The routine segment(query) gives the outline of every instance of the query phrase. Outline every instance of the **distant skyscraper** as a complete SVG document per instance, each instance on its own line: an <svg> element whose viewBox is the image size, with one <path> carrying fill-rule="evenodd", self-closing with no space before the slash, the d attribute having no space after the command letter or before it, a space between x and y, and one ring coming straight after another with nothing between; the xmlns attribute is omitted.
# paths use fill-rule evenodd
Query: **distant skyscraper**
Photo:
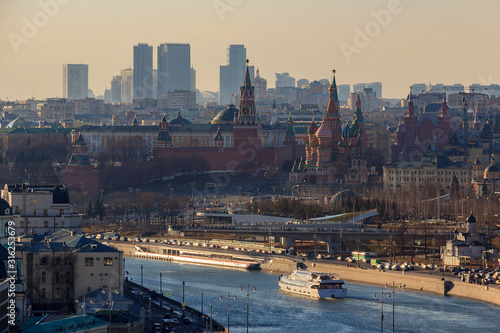
<svg viewBox="0 0 500 333"><path fill-rule="evenodd" d="M450 94L462 92L465 92L465 88L463 84L455 83L457 84L449 85L445 85L446 89L446 93Z"/></svg>
<svg viewBox="0 0 500 333"><path fill-rule="evenodd" d="M234 103L235 97L239 97L240 91L240 87L244 81L246 66L246 50L244 45L231 45L227 50L227 64L220 67L220 81L219 104L224 105ZM254 75L254 67L249 65L249 72L251 80L253 81Z"/></svg>
<svg viewBox="0 0 500 333"><path fill-rule="evenodd" d="M423 83L417 83L412 85L412 92L414 95L418 95L420 93L426 92L427 90L427 85Z"/></svg>
<svg viewBox="0 0 500 333"><path fill-rule="evenodd" d="M120 103L122 100L122 76L114 76L112 81L111 84L111 102L116 103Z"/></svg>
<svg viewBox="0 0 500 333"><path fill-rule="evenodd" d="M132 102L133 94L133 70L130 68L126 69L123 69L121 72L122 81L121 86L121 102L124 103L130 103Z"/></svg>
<svg viewBox="0 0 500 333"><path fill-rule="evenodd" d="M362 92L365 87L365 84L363 83L356 83L358 84L353 84L353 89L352 91L353 93Z"/></svg>
<svg viewBox="0 0 500 333"><path fill-rule="evenodd" d="M177 90L190 91L192 87L191 82L190 44L177 44L167 43L158 46L158 98L166 97L168 92Z"/></svg>
<svg viewBox="0 0 500 333"><path fill-rule="evenodd" d="M297 80L297 87L300 88L304 87L308 88L309 86L309 80L305 79L299 79L301 80Z"/></svg>
<svg viewBox="0 0 500 333"><path fill-rule="evenodd" d="M136 99L153 98L153 65L152 67L153 60L152 47L147 44L139 44L134 47L133 88L133 98Z"/></svg>
<svg viewBox="0 0 500 333"><path fill-rule="evenodd" d="M254 80L255 94L255 99L256 101L260 101L266 98L267 90L267 80L263 78L260 77L259 69L257 69L256 72L256 76Z"/></svg>
<svg viewBox="0 0 500 333"><path fill-rule="evenodd" d="M194 67L191 67L190 73L191 79L191 86L190 91L196 91L196 69L195 71Z"/></svg>
<svg viewBox="0 0 500 333"><path fill-rule="evenodd" d="M70 100L87 98L88 94L88 65L82 64L63 64L63 97Z"/></svg>
<svg viewBox="0 0 500 333"><path fill-rule="evenodd" d="M380 82L374 82L370 83L367 83L365 84L366 88L371 88L375 93L377 98L382 98L382 83Z"/></svg>
<svg viewBox="0 0 500 333"><path fill-rule="evenodd" d="M350 98L350 90L351 88L349 84L341 84L343 85L338 85L338 95L339 101L344 103L346 105Z"/></svg>
<svg viewBox="0 0 500 333"><path fill-rule="evenodd" d="M276 75L275 87L277 88L286 87L295 87L295 78L292 77L288 74L290 73L278 73L274 74Z"/></svg>

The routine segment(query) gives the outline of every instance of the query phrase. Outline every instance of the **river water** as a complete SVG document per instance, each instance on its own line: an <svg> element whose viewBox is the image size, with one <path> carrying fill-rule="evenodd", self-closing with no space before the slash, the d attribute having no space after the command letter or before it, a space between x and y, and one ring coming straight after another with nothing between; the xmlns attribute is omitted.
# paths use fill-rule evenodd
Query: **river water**
<svg viewBox="0 0 500 333"><path fill-rule="evenodd" d="M349 298L341 299L323 299L319 300L280 292L277 279L279 275L258 271L244 271L205 266L201 266L132 258L126 258L126 270L130 279L137 283L141 284L141 264L143 268L143 283L145 287L159 291L160 272L162 272L163 294L170 293L172 299L182 301L182 281L185 281L185 301L187 305L199 310L201 306L201 293L203 292L203 313L209 313L209 304L212 303L213 317L226 327L228 318L227 294L230 293L230 329L231 333L246 332L247 298L247 284L250 284L249 311L249 332L285 332L289 333L302 332L381 332L381 311L380 292L384 292L384 332L392 332L393 314L392 298L386 297L393 289L346 282ZM432 294L414 292L395 288L395 312L394 319L396 332L500 332L500 327L496 320L500 312L500 307L466 299Z"/></svg>

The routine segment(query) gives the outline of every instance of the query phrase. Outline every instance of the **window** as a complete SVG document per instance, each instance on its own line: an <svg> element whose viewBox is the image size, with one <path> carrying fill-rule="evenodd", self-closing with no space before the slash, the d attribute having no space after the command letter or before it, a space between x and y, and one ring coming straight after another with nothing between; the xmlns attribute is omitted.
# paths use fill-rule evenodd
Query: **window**
<svg viewBox="0 0 500 333"><path fill-rule="evenodd" d="M112 257L104 257L103 264L104 262L104 266L111 266L113 265L113 261Z"/></svg>
<svg viewBox="0 0 500 333"><path fill-rule="evenodd" d="M65 222L63 221L61 221L61 227L64 227L65 226Z"/></svg>
<svg viewBox="0 0 500 333"><path fill-rule="evenodd" d="M42 272L41 282L44 283L46 282L46 272Z"/></svg>
<svg viewBox="0 0 500 333"><path fill-rule="evenodd" d="M43 215L46 216L48 215L47 209L44 209L43 211Z"/></svg>
<svg viewBox="0 0 500 333"><path fill-rule="evenodd" d="M92 266L94 265L93 261L94 263L94 258L92 257L85 257L85 266Z"/></svg>

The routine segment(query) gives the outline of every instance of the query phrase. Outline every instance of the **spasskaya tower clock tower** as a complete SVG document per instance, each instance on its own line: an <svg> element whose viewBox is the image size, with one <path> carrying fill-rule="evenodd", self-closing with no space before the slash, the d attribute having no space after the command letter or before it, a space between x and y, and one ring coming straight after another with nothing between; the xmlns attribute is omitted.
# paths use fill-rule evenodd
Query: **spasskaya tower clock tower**
<svg viewBox="0 0 500 333"><path fill-rule="evenodd" d="M248 66L249 59L247 61L246 72L244 82L240 89L240 105L238 114L233 123L234 146L239 149L253 148L256 149L260 148L261 143L260 140L260 121L257 116L255 105L255 88L251 83Z"/></svg>

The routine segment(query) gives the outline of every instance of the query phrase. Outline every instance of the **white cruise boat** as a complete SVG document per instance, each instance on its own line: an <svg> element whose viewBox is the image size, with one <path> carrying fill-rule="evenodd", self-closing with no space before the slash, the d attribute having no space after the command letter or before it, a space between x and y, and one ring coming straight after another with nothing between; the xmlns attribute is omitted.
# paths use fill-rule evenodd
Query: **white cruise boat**
<svg viewBox="0 0 500 333"><path fill-rule="evenodd" d="M347 290L343 287L344 281L334 275L325 273L314 272L306 270L294 270L290 275L282 275L278 278L281 291L293 293L316 298L343 298L347 296Z"/></svg>

